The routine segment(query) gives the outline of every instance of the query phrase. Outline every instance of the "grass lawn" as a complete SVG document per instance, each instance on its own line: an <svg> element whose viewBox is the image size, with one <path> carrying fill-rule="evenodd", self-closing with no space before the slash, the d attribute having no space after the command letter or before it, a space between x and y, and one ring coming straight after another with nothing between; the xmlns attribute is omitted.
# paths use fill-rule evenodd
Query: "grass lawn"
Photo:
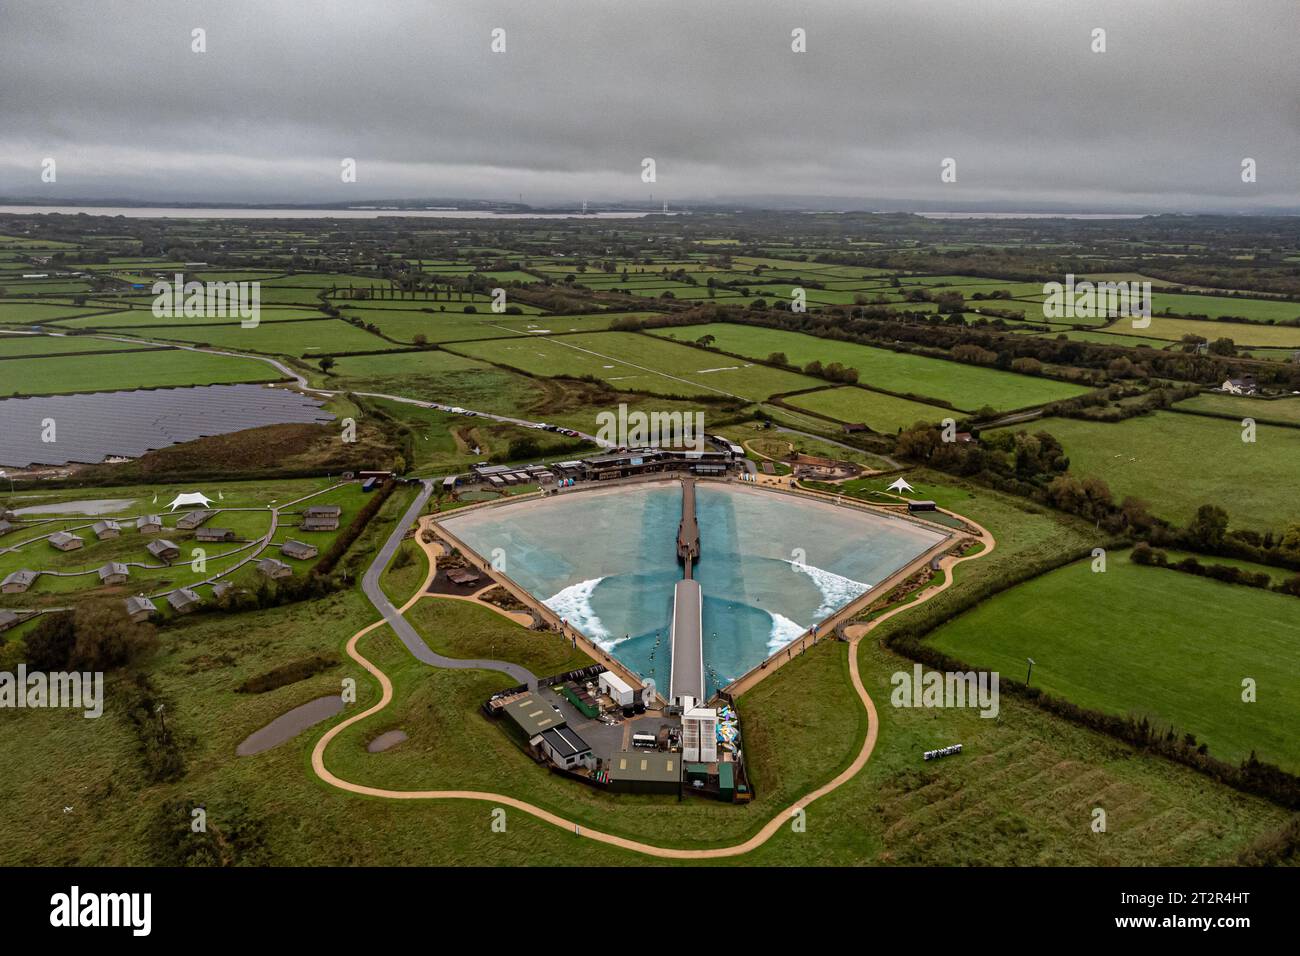
<svg viewBox="0 0 1300 956"><path fill-rule="evenodd" d="M271 366L258 360L181 350L162 350L143 355L136 353L107 353L7 360L2 365L3 380L0 384L0 395L65 394L143 388L276 381L283 377Z"/></svg>
<svg viewBox="0 0 1300 956"><path fill-rule="evenodd" d="M1104 479L1117 499L1131 494L1149 502L1153 514L1181 525L1187 524L1201 504L1212 503L1226 509L1234 526L1279 530L1300 517L1300 506L1291 483L1278 477L1300 473L1300 434L1294 429L1259 424L1254 444L1241 441L1242 429L1237 421L1161 411L1112 424L1053 418L1033 423L1030 432L1046 431L1060 440L1071 462L1070 472L1081 477L1093 476Z"/></svg>
<svg viewBox="0 0 1300 956"><path fill-rule="evenodd" d="M519 664L541 678L592 665L594 660L555 633L528 630L486 607L465 601L431 598L421 599L406 615L432 649L448 657L501 659ZM427 565L421 565L421 573L427 572Z"/></svg>
<svg viewBox="0 0 1300 956"><path fill-rule="evenodd" d="M1294 735L1294 716L1300 712L1300 689L1293 678L1300 669L1300 602L1295 598L1162 569L1134 565L1124 553L1112 553L1105 574L1092 573L1090 561L1077 562L998 595L938 629L929 639L936 647L974 665L1021 677L1027 656L1035 660L1033 680L1037 687L1086 707L1123 715L1141 715L1207 742L1212 755L1236 763L1255 749L1260 758L1294 772L1300 767L1300 742ZM1259 702L1242 703L1242 678L1258 681Z"/></svg>
<svg viewBox="0 0 1300 956"><path fill-rule="evenodd" d="M837 362L860 371L860 382L904 395L945 401L962 410L975 410L987 404L998 409L1021 408L1083 394L1089 390L1080 386L929 357L901 353L792 332L726 323L655 331L662 336L673 334L693 341L704 335L713 335L716 347L726 352L764 359L775 352L783 352L791 362L803 366L816 359L825 364Z"/></svg>
<svg viewBox="0 0 1300 956"><path fill-rule="evenodd" d="M619 388L665 395L723 394L758 401L776 393L816 387L819 380L778 369L753 365L687 346L633 333L607 332L603 333L558 336L554 338L463 343L452 346L455 352L513 367L535 375L593 376Z"/></svg>
<svg viewBox="0 0 1300 956"><path fill-rule="evenodd" d="M785 399L786 403L796 407L824 415L842 422L865 423L874 431L884 434L894 434L901 428L908 428L918 422L937 422L954 414L951 410L908 400L862 388L842 387L813 392Z"/></svg>

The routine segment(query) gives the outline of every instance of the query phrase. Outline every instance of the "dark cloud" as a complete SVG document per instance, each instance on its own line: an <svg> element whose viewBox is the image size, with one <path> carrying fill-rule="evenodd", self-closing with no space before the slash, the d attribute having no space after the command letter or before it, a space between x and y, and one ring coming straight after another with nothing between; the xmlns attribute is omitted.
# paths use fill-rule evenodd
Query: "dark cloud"
<svg viewBox="0 0 1300 956"><path fill-rule="evenodd" d="M782 0L549 0L545 3L441 2L27 2L0 0L0 195L266 201L330 201L407 196L458 196L549 201L817 197L850 207L893 201L1224 210L1295 208L1300 202L1300 67L1292 49L1300 17L1293 0L1163 0L1058 3L1045 0L786 1ZM658 183L642 184L639 164L646 155L657 159ZM358 159L359 183L339 183L342 158ZM1242 184L1239 163L1248 156L1258 160L1258 183ZM939 183L942 158L958 160L958 183ZM40 160L58 161L58 183L40 184ZM206 29L208 53L191 53L190 30ZM790 32L807 29L808 53L790 52ZM507 53L489 52L494 27L506 29ZM1090 32L1106 29L1107 53L1090 52Z"/></svg>

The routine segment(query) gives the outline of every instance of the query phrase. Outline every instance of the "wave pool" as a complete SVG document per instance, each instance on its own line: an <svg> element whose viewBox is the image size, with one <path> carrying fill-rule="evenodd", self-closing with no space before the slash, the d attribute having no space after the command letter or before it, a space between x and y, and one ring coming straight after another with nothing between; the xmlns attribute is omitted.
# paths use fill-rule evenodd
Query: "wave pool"
<svg viewBox="0 0 1300 956"><path fill-rule="evenodd" d="M703 647L707 694L713 694L942 540L944 535L906 521L823 502L736 485L703 482L695 486L701 536L701 557L693 572L703 591ZM666 691L671 667L670 626L674 583L682 577L674 546L681 508L681 483L675 481L605 488L485 508L443 520L448 530L485 558L503 561L505 573L638 675Z"/></svg>

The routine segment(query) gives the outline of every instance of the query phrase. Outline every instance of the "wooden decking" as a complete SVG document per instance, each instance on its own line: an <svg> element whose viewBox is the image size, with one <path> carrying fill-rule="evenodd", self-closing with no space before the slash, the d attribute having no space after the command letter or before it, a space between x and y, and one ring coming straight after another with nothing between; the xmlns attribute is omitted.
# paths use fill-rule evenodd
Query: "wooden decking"
<svg viewBox="0 0 1300 956"><path fill-rule="evenodd" d="M692 564L700 558L700 535L695 506L695 479L687 478L682 480L682 514L677 536L677 556L685 565L685 579L692 579Z"/></svg>

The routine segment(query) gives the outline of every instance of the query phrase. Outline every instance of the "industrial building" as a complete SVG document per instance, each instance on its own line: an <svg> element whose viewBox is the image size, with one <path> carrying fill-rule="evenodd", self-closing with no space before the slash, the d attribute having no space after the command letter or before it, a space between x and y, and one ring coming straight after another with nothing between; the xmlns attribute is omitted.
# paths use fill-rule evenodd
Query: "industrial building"
<svg viewBox="0 0 1300 956"><path fill-rule="evenodd" d="M530 745L541 748L556 766L568 770L572 770L581 767L590 769L595 762L592 749L577 733L567 726L562 726L548 729L530 740Z"/></svg>
<svg viewBox="0 0 1300 956"><path fill-rule="evenodd" d="M682 754L653 751L623 751L613 755L606 767L608 787L611 791L645 793L680 793L682 774Z"/></svg>

